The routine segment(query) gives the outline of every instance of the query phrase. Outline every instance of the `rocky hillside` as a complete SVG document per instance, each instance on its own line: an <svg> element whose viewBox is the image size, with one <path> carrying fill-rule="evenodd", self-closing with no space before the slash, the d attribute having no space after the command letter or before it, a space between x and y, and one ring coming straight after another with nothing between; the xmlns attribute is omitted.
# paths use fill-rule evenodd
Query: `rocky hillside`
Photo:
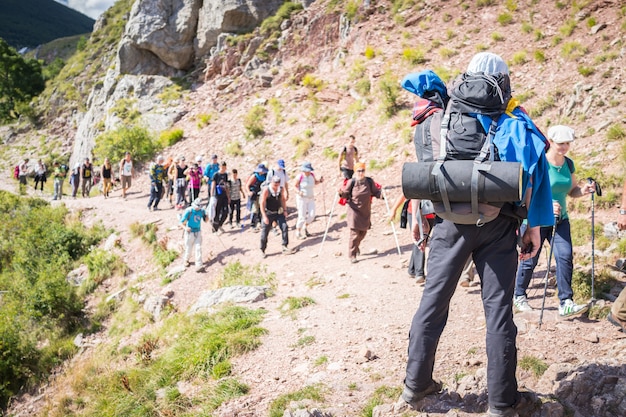
<svg viewBox="0 0 626 417"><path fill-rule="evenodd" d="M408 73L430 68L448 81L466 67L474 52L488 50L502 55L509 63L514 94L543 129L557 123L572 125L579 135L571 150L582 178L593 176L605 187L605 197L596 201L597 221L610 222L623 178L625 124L624 101L626 11L619 1L556 2L520 1L350 1L322 0L302 2L283 18L270 20L282 2L218 1L169 2L164 0L119 1L97 24L85 54L70 62L53 88L45 93L40 105L45 111L41 126L25 123L0 129L5 148L2 155L7 167L26 154L32 158L72 154L73 161L90 154L100 133L133 123L148 126L157 135L169 129L181 129L184 138L163 152L167 155L206 156L215 153L242 172L249 172L259 162L285 158L291 171L308 159L327 179L324 213L331 205L331 193L336 184L336 152L352 133L373 177L396 192L402 163L414 159L409 115L415 97L400 89L400 80ZM271 268L284 272L280 296L314 293L322 305L299 320L286 325L276 312L266 324L271 335L262 348L235 365L256 388L251 395L223 407L220 415L262 415L274 397L331 373L336 382L331 402L333 415L356 415L380 385L378 375L389 385L399 385L406 346L404 339L418 290L395 286L404 270L384 258L373 268L366 263L355 273L310 260L311 253L301 253L296 265L286 259L269 263ZM601 337L594 338L594 323L567 325L554 322L547 329L559 341L553 344L529 325L524 331L523 348L555 365L539 382L527 371L522 379L553 394L583 415L596 415L583 393L600 377L613 402L619 395L619 365L606 358L593 364L593 357L618 358L624 345L612 340L610 327L604 328ZM479 374L483 358L468 352L480 344L480 322L470 329L460 326L442 345L445 374L455 393L471 392L474 400L463 403L454 395L432 405L437 416L462 406L470 415L484 409L484 381ZM188 275L172 284L180 310L190 307L208 283ZM285 341L299 338L301 328L319 330L316 353L302 355ZM105 214L109 225L126 225L146 212L141 200L119 220L114 202ZM458 303L454 314L469 321L482 314L477 301ZM327 355L332 359L327 372L310 374L304 362ZM135 242L124 248L137 255L128 260L137 272L150 266ZM589 201L573 206L574 217L588 218ZM372 352L361 355L361 348L372 344L382 361L370 361ZM329 259L340 250L338 230L334 244L327 247ZM617 255L614 245L601 254L607 262ZM369 236L378 243L390 237L377 230ZM304 284L312 280L324 282L313 291ZM233 250L228 255L244 257L250 249ZM358 319L358 325L337 319L334 315ZM88 210L97 206L80 202L75 210ZM211 8L226 3L234 8L218 12ZM565 415L564 407L554 406L553 416ZM454 374L461 363L471 375ZM582 334L589 338L583 349L577 349ZM601 415L614 415L604 401ZM279 301L268 301L267 307L277 311ZM152 281L140 285L159 289L159 283ZM581 366L592 370L577 379ZM340 301L341 295L348 293L357 298ZM261 3L271 8L261 12L255 6ZM158 220L173 227L171 217ZM337 334L345 335L345 346L339 343ZM244 237L230 236L237 245ZM317 222L319 238L325 227ZM372 287L386 291L383 298ZM216 23L208 17L224 16ZM220 258L214 269L224 268ZM130 336L127 345L138 342Z"/></svg>

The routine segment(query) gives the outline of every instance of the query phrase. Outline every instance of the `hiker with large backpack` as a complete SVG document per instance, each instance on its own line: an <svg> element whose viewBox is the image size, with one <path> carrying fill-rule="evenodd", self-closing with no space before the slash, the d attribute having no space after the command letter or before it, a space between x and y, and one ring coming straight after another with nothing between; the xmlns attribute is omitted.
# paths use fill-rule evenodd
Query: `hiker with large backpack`
<svg viewBox="0 0 626 417"><path fill-rule="evenodd" d="M373 179L365 175L365 163L359 162L354 165L355 171L354 177L342 186L339 191L339 196L347 200L345 204L347 208L347 222L350 232L348 246L348 255L351 263L358 262L357 256L360 255L360 245L371 226L371 202L373 197L382 198L381 187L376 184Z"/></svg>
<svg viewBox="0 0 626 417"><path fill-rule="evenodd" d="M408 358L402 400L415 409L420 409L426 396L441 391L442 383L432 378L437 346L449 316L450 303L466 260L471 256L481 280L482 296L486 321L488 416L511 416L518 412L530 412L539 405L537 397L528 392L519 392L516 377L517 356L516 341L517 329L513 320L513 292L517 261L534 257L539 248L539 228L552 224L552 199L545 155L546 139L511 96L508 66L498 55L484 52L473 56L466 72L460 75L448 88L450 101L443 115L439 135L438 156L435 162L408 163L403 167L402 184L406 198L431 199L438 219L432 231L428 260L428 275L419 307L413 318L409 334ZM517 230L523 217L527 217L528 227L521 237L521 255L517 250Z"/></svg>
<svg viewBox="0 0 626 417"><path fill-rule="evenodd" d="M582 314L588 310L589 304L576 304L573 300L572 280L573 266L573 251L569 218L567 210L566 197L578 198L595 192L595 182L588 182L581 186L577 185L574 162L566 156L575 135L574 130L567 126L558 125L549 127L548 134L550 147L546 154L549 167L549 173L553 202L554 225L540 228L540 246L536 256L520 263L517 271L514 304L517 311L530 311L534 309L528 304L526 292L532 278L534 270L538 262L543 242L548 240L552 248L556 265L556 279L560 304L558 309L560 317L569 317Z"/></svg>
<svg viewBox="0 0 626 417"><path fill-rule="evenodd" d="M256 232L260 231L260 225L261 215L259 201L259 196L262 188L262 184L266 181L268 169L266 168L265 164L260 163L252 174L251 174L246 182L245 189L249 191L247 193L248 195L247 208L250 215L250 222L252 229Z"/></svg>

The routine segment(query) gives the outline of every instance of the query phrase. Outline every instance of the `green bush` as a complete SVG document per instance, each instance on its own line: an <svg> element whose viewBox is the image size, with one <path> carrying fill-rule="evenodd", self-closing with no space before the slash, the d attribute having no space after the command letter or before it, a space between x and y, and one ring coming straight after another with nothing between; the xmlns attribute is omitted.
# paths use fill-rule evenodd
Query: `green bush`
<svg viewBox="0 0 626 417"><path fill-rule="evenodd" d="M391 73L385 73L381 78L379 84L379 90L381 94L381 102L383 114L387 117L392 117L396 113L399 108L398 102L400 91L399 83L395 79Z"/></svg>
<svg viewBox="0 0 626 417"><path fill-rule="evenodd" d="M66 277L76 261L104 236L104 232L99 226L88 230L80 222L72 220L65 206L52 207L43 200L20 197L0 190L0 292L0 309L0 347L2 358L0 362L0 408L5 406L9 398L17 393L21 387L30 386L44 379L51 370L74 352L70 342L83 323L83 301L78 296L75 288L68 283Z"/></svg>
<svg viewBox="0 0 626 417"><path fill-rule="evenodd" d="M260 137L265 134L265 129L263 121L266 115L266 108L260 105L254 105L248 113L244 118L243 124L246 131L247 138L252 139Z"/></svg>
<svg viewBox="0 0 626 417"><path fill-rule="evenodd" d="M405 60L406 60L412 65L416 65L421 64L426 62L425 53L422 49L416 48L405 48L402 54Z"/></svg>
<svg viewBox="0 0 626 417"><path fill-rule="evenodd" d="M118 161L122 159L127 150L132 154L134 161L141 163L151 160L157 152L161 150L162 148L147 129L139 126L131 126L129 127L123 127L105 132L98 136L95 141L96 145L94 149L94 154L98 160L103 160L106 156L112 161Z"/></svg>
<svg viewBox="0 0 626 417"><path fill-rule="evenodd" d="M182 139L184 135L184 131L181 129L171 129L162 132L159 137L159 142L161 147L164 148L169 147L175 144Z"/></svg>
<svg viewBox="0 0 626 417"><path fill-rule="evenodd" d="M280 26L282 22L290 17L292 13L303 9L302 4L289 1L286 1L278 10L274 16L269 17L262 22L260 27L262 34L267 35L280 31Z"/></svg>

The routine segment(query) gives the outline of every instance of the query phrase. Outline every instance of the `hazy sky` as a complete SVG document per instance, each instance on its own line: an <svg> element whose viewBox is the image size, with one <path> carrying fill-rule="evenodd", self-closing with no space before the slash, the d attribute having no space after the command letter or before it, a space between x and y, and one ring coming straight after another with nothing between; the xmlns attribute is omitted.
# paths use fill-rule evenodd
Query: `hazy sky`
<svg viewBox="0 0 626 417"><path fill-rule="evenodd" d="M114 4L116 0L56 0L56 1L76 10L94 19L96 19L105 11Z"/></svg>

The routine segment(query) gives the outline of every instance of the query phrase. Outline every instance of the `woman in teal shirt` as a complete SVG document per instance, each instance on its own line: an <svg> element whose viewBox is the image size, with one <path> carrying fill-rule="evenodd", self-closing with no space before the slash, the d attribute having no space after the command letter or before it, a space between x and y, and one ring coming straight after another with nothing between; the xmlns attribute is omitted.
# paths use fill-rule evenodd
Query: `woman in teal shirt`
<svg viewBox="0 0 626 417"><path fill-rule="evenodd" d="M550 147L546 154L549 165L549 173L553 202L553 210L556 228L552 245L556 266L556 276L559 301L559 316L568 317L584 313L588 308L587 304L580 305L573 303L573 292L571 287L573 266L573 256L570 226L567 210L566 197L578 198L595 191L595 183L587 183L581 187L577 183L575 175L575 169L573 161L565 156L569 150L570 144L574 139L574 130L566 126L559 125L549 128L548 133ZM517 272L514 305L518 311L529 311L533 308L528 304L526 292L541 252L541 246L534 258L520 262ZM554 225L547 227L541 227L541 244L552 237Z"/></svg>

